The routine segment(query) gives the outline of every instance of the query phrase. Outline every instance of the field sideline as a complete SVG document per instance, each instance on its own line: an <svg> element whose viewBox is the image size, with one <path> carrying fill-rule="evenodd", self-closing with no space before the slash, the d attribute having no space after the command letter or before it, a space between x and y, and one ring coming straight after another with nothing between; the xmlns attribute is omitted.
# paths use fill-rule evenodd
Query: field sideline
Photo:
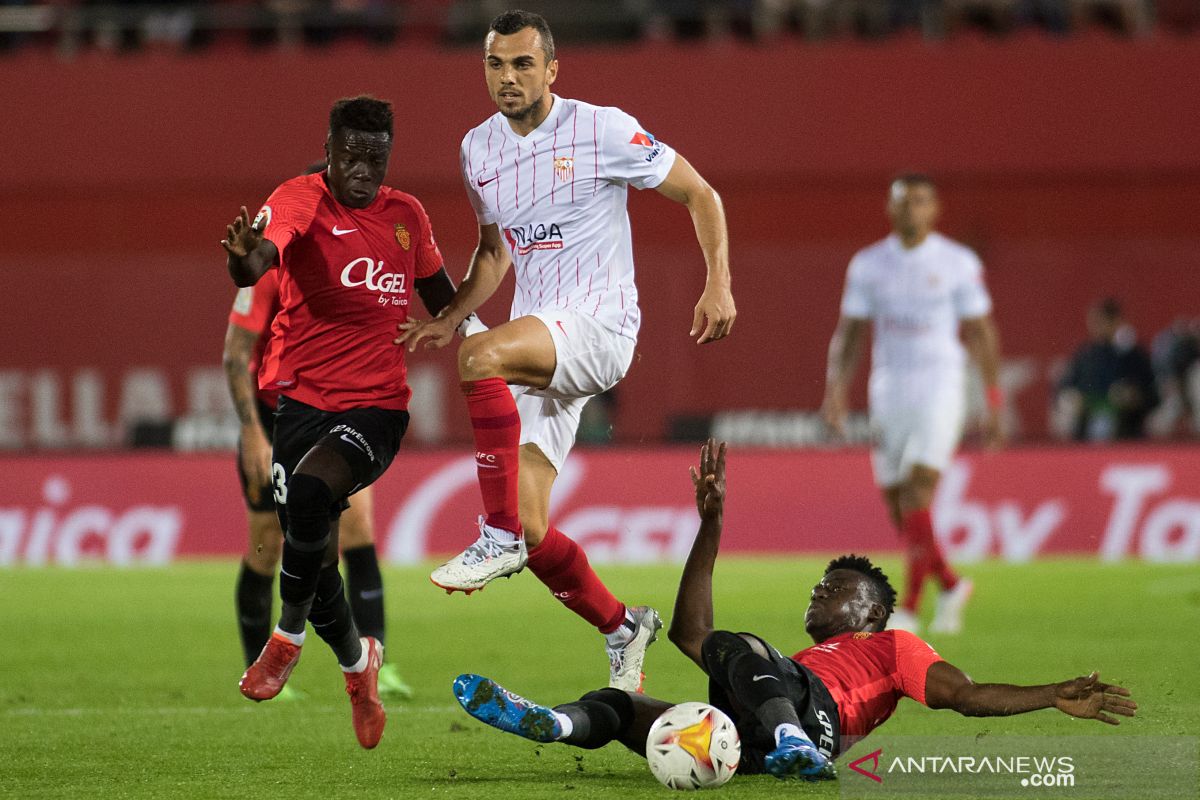
<svg viewBox="0 0 1200 800"><path fill-rule="evenodd" d="M606 683L607 665L600 637L563 608L527 573L476 595L448 597L427 582L427 569L387 569L389 655L419 693L411 703L389 703L389 725L377 751L361 751L354 738L340 674L327 648L313 635L291 682L310 696L304 702L251 704L235 688L242 669L233 613L234 562L188 562L166 569L13 569L0 574L4 600L0 667L0 796L16 798L437 798L633 798L669 796L638 759L617 745L597 751L537 745L490 730L459 711L448 688L458 672L477 671L541 702L562 702ZM1141 707L1138 717L1114 728L1046 711L1009 719L966 719L947 711L932 712L906 700L883 730L892 734L957 735L1195 735L1200 706L1196 641L1200 623L1200 573L1195 566L1101 565L1089 560L1054 560L1019 566L986 563L966 570L978 583L964 635L930 639L941 654L980 681L1047 683L1100 669L1103 679L1129 686ZM726 559L717 566L716 625L759 633L786 651L806 646L800 618L822 559ZM663 638L649 651L647 693L668 699L704 699L706 679ZM679 566L601 567L614 592L632 601L653 603L669 617ZM837 785L785 787L766 776L738 778L720 791L726 797L791 796L836 798ZM884 567L898 579L899 564L889 560Z"/></svg>

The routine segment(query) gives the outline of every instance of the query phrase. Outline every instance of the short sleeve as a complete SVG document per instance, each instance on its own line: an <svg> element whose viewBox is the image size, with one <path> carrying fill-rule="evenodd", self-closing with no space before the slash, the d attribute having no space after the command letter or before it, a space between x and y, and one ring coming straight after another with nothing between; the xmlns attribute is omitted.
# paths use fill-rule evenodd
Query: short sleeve
<svg viewBox="0 0 1200 800"><path fill-rule="evenodd" d="M931 646L919 637L907 631L894 630L896 653L896 672L900 689L903 694L924 705L926 701L926 679L928 670L931 665L943 660Z"/></svg>
<svg viewBox="0 0 1200 800"><path fill-rule="evenodd" d="M419 279L429 277L435 274L443 267L444 261L434 237L431 224L427 213L421 204L413 198L413 209L417 217L420 230L415 255L414 278Z"/></svg>
<svg viewBox="0 0 1200 800"><path fill-rule="evenodd" d="M960 319L968 319L986 316L992 310L992 302L983 279L983 265L976 254L968 250L964 255L961 273L953 294L953 300L956 313Z"/></svg>
<svg viewBox="0 0 1200 800"><path fill-rule="evenodd" d="M658 140L641 126L635 118L615 108L604 109L604 126L601 138L597 145L600 149L606 179L626 183L638 189L654 188L665 180L676 159L676 153L670 146Z"/></svg>
<svg viewBox="0 0 1200 800"><path fill-rule="evenodd" d="M867 264L861 255L856 255L851 261L847 271L841 306L841 314L846 317L866 319L872 317L873 307L871 286L866 273Z"/></svg>
<svg viewBox="0 0 1200 800"><path fill-rule="evenodd" d="M254 286L242 288L237 293L227 322L260 336L268 329L279 307L277 271L272 269L267 271Z"/></svg>
<svg viewBox="0 0 1200 800"><path fill-rule="evenodd" d="M471 156L469 149L471 138L469 135L460 148L460 167L469 201L475 213L479 225L488 225L496 223L497 219L487 205L476 182L477 176L473 175Z"/></svg>
<svg viewBox="0 0 1200 800"><path fill-rule="evenodd" d="M264 237L276 246L281 256L292 241L306 231L314 215L318 199L311 191L305 191L303 184L298 185L290 181L276 188L256 216L253 223L255 227L262 226Z"/></svg>

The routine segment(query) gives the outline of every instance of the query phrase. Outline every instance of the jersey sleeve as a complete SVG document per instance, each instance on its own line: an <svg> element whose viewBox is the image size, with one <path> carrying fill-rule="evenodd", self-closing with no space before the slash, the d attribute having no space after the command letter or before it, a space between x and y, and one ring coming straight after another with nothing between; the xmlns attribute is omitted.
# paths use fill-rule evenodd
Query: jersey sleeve
<svg viewBox="0 0 1200 800"><path fill-rule="evenodd" d="M983 265L976 254L966 250L961 277L953 293L955 311L960 319L978 318L987 315L992 310L992 302L983 279Z"/></svg>
<svg viewBox="0 0 1200 800"><path fill-rule="evenodd" d="M469 201L475 213L479 225L486 225L495 224L497 220L488 207L482 196L481 191L475 183L476 177L473 173L470 146L471 136L464 140L460 150L460 168Z"/></svg>
<svg viewBox="0 0 1200 800"><path fill-rule="evenodd" d="M873 308L871 286L866 274L866 263L860 255L856 255L851 261L848 268L841 305L841 314L846 317L866 319L872 316Z"/></svg>
<svg viewBox="0 0 1200 800"><path fill-rule="evenodd" d="M443 267L444 261L434 237L430 220L423 206L414 197L412 201L420 229L415 257L414 278L419 279L429 277L437 273Z"/></svg>
<svg viewBox="0 0 1200 800"><path fill-rule="evenodd" d="M256 335L261 335L268 330L278 308L278 284L275 270L268 270L254 286L246 287L239 290L233 304L228 320L230 324L236 325Z"/></svg>
<svg viewBox="0 0 1200 800"><path fill-rule="evenodd" d="M943 660L931 646L919 637L907 631L898 630L894 631L896 654L896 673L900 690L907 696L924 705L926 701L926 678L929 667L933 664Z"/></svg>
<svg viewBox="0 0 1200 800"><path fill-rule="evenodd" d="M281 257L289 244L296 238L306 232L315 214L319 196L303 185L290 181L279 186L269 197L256 216L254 222L255 226L262 226L264 237L276 245Z"/></svg>
<svg viewBox="0 0 1200 800"><path fill-rule="evenodd" d="M603 132L597 146L600 151L607 179L626 183L638 189L653 188L661 184L666 178L676 159L676 153L670 146L656 139L641 126L635 118L615 108L605 109Z"/></svg>

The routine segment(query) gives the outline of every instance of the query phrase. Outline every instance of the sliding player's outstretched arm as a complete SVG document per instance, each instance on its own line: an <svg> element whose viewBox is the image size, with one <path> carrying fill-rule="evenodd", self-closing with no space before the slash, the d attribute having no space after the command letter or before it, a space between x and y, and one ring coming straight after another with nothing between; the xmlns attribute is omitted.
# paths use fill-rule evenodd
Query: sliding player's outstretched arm
<svg viewBox="0 0 1200 800"><path fill-rule="evenodd" d="M722 528L726 485L725 474L726 445L710 438L702 447L699 469L692 467L691 471L701 523L685 565L675 603L672 621L668 634L669 639L686 655L703 668L701 649L704 640L713 629L712 574L719 547Z"/></svg>
<svg viewBox="0 0 1200 800"><path fill-rule="evenodd" d="M1137 704L1131 700L1129 690L1117 685L1100 683L1098 672L1058 683L1036 686L975 683L959 669L943 660L929 666L926 678L926 703L931 708L948 708L967 716L1008 716L1048 708L1055 708L1071 716L1086 719L1094 719L1116 726L1119 722L1112 714L1130 717L1135 715Z"/></svg>

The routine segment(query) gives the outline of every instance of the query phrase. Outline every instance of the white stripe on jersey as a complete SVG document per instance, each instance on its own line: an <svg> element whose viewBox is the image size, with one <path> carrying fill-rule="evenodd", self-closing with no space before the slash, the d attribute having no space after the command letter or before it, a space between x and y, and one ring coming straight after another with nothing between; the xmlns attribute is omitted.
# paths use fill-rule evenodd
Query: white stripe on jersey
<svg viewBox="0 0 1200 800"><path fill-rule="evenodd" d="M627 187L652 188L662 183L674 162L675 151L646 132L634 118L616 108L596 106L555 96L551 112L539 127L524 138L517 135L499 112L465 135L460 154L464 181L480 225L497 224L513 259L516 284L510 318L545 310L568 309L595 317L605 328L634 339L641 323L635 282L630 225L626 209Z"/></svg>
<svg viewBox="0 0 1200 800"><path fill-rule="evenodd" d="M965 352L958 335L959 320L987 315L991 309L991 300L984 284L981 262L971 249L933 232L917 248L905 249L895 234L857 253L849 265L841 311L844 316L874 320L870 398L872 408L919 405L928 402L932 394L962 387Z"/></svg>

